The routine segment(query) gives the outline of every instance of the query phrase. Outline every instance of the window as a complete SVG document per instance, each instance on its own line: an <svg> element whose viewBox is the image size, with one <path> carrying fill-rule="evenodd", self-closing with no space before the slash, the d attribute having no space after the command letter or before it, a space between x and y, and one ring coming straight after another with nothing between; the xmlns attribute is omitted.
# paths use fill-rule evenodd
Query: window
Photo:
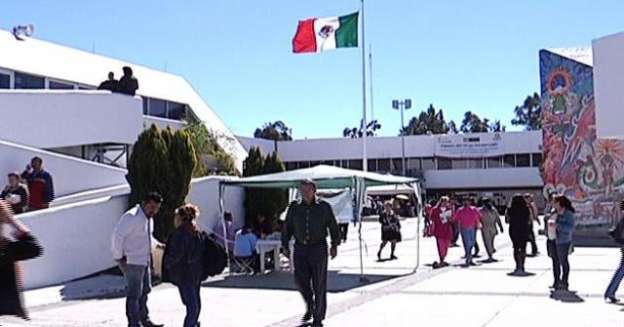
<svg viewBox="0 0 624 327"><path fill-rule="evenodd" d="M503 156L503 165L506 169L507 168L515 167L516 165L515 155L511 154L510 154Z"/></svg>
<svg viewBox="0 0 624 327"><path fill-rule="evenodd" d="M501 159L503 158L499 157L492 157L487 159L487 168L501 168L502 166Z"/></svg>
<svg viewBox="0 0 624 327"><path fill-rule="evenodd" d="M298 168L297 162L286 162L285 166L286 170L294 170Z"/></svg>
<svg viewBox="0 0 624 327"><path fill-rule="evenodd" d="M419 158L408 158L410 159L406 159L406 166L407 170L417 170L421 169L421 165L420 160Z"/></svg>
<svg viewBox="0 0 624 327"><path fill-rule="evenodd" d="M396 159L392 159L392 168L391 172L394 174L402 174L403 168L402 162L402 158L394 158ZM407 162L407 159L406 160Z"/></svg>
<svg viewBox="0 0 624 327"><path fill-rule="evenodd" d="M74 89L74 85L67 83L59 82L51 80L49 82L49 89L62 89L60 90Z"/></svg>
<svg viewBox="0 0 624 327"><path fill-rule="evenodd" d="M94 88L86 86L80 86L79 84L78 89L81 90L90 90L94 89Z"/></svg>
<svg viewBox="0 0 624 327"><path fill-rule="evenodd" d="M167 117L166 114L167 110L166 106L166 102L162 100L150 98L149 101L149 115L153 116L162 117Z"/></svg>
<svg viewBox="0 0 624 327"><path fill-rule="evenodd" d="M452 160L448 158L437 158L437 169L440 170L448 170L452 169Z"/></svg>
<svg viewBox="0 0 624 327"><path fill-rule="evenodd" d="M354 160L349 160L349 169L362 170L363 165L363 161L360 159L356 159Z"/></svg>
<svg viewBox="0 0 624 327"><path fill-rule="evenodd" d="M168 115L167 113L168 118L176 120L180 120L184 118L185 117L186 107L184 104L173 102L169 102L167 103L168 107Z"/></svg>
<svg viewBox="0 0 624 327"><path fill-rule="evenodd" d="M433 158L423 158L422 161L422 170L431 170L435 169L435 163Z"/></svg>
<svg viewBox="0 0 624 327"><path fill-rule="evenodd" d="M534 167L538 167L541 165L542 159L542 154L540 153L535 153L533 154L532 155L532 166Z"/></svg>
<svg viewBox="0 0 624 327"><path fill-rule="evenodd" d="M1 73L0 74L0 89L10 89L11 87L10 83L11 77L9 74Z"/></svg>
<svg viewBox="0 0 624 327"><path fill-rule="evenodd" d="M452 162L452 169L467 169L468 167L468 160L466 159L453 159Z"/></svg>
<svg viewBox="0 0 624 327"><path fill-rule="evenodd" d="M390 164L391 166L390 159L378 159L377 162L377 172L385 173L390 172L391 169Z"/></svg>
<svg viewBox="0 0 624 327"><path fill-rule="evenodd" d="M530 167L530 154L518 154L516 155L517 167Z"/></svg>
<svg viewBox="0 0 624 327"><path fill-rule="evenodd" d="M483 163L483 159L479 158L480 159L467 159L467 168L470 169L483 169L484 167Z"/></svg>
<svg viewBox="0 0 624 327"><path fill-rule="evenodd" d="M35 76L27 74L21 73L16 72L14 76L15 78L15 89L45 89L45 81L43 77Z"/></svg>
<svg viewBox="0 0 624 327"><path fill-rule="evenodd" d="M368 159L367 163L368 169L368 171L375 172L377 171L377 160L375 159Z"/></svg>
<svg viewBox="0 0 624 327"><path fill-rule="evenodd" d="M301 161L303 162L299 162L298 167L299 168L309 168L310 166L310 162L308 161Z"/></svg>
<svg viewBox="0 0 624 327"><path fill-rule="evenodd" d="M143 97L142 100L143 110L143 114L146 115L148 114L148 98Z"/></svg>

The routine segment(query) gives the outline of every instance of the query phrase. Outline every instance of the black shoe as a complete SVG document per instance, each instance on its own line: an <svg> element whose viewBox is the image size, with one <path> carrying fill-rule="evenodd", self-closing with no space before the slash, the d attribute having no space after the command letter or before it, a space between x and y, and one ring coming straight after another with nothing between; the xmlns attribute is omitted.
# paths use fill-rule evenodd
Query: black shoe
<svg viewBox="0 0 624 327"><path fill-rule="evenodd" d="M143 327L164 327L164 324L158 324L154 323L150 320L146 320L141 323Z"/></svg>
<svg viewBox="0 0 624 327"><path fill-rule="evenodd" d="M562 283L564 282L560 283L558 283L560 284L556 286L555 290L560 291L568 291L569 287L567 283Z"/></svg>
<svg viewBox="0 0 624 327"><path fill-rule="evenodd" d="M313 316L311 311L307 311L303 316L301 320L303 326L304 325L309 324L312 320L312 316Z"/></svg>
<svg viewBox="0 0 624 327"><path fill-rule="evenodd" d="M608 296L605 296L605 301L606 301L611 304L616 304L620 302L621 301L617 298Z"/></svg>
<svg viewBox="0 0 624 327"><path fill-rule="evenodd" d="M378 261L382 261L381 256L381 252L380 250L377 254Z"/></svg>
<svg viewBox="0 0 624 327"><path fill-rule="evenodd" d="M390 259L392 260L396 260L399 258L394 255L391 255Z"/></svg>
<svg viewBox="0 0 624 327"><path fill-rule="evenodd" d="M323 327L323 323L321 322L314 321L311 325L311 327Z"/></svg>

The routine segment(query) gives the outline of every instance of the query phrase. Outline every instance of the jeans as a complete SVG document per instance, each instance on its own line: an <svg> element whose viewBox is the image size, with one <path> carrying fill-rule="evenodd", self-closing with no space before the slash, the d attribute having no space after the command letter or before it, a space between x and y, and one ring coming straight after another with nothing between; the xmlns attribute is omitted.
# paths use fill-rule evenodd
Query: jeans
<svg viewBox="0 0 624 327"><path fill-rule="evenodd" d="M611 298L615 298L616 293L619 287L621 282L624 278L624 248L620 248L621 253L621 257L620 264L615 273L606 291L605 296L606 297Z"/></svg>
<svg viewBox="0 0 624 327"><path fill-rule="evenodd" d="M466 228L462 228L461 230L461 234L464 248L466 256L466 263L468 264L473 262L472 259L473 254L472 251L474 247L476 240L476 229Z"/></svg>
<svg viewBox="0 0 624 327"><path fill-rule="evenodd" d="M554 266L553 269L555 277L555 281L561 282L564 286L568 285L569 274L570 268L568 259L571 243L565 243L561 244L556 244L556 254L553 258L553 262Z"/></svg>
<svg viewBox="0 0 624 327"><path fill-rule="evenodd" d="M294 255L295 281L299 291L305 302L307 311L312 313L315 322L319 323L325 320L327 304L327 275L328 253L328 248L326 243L318 243L320 244L306 245L295 244Z"/></svg>
<svg viewBox="0 0 624 327"><path fill-rule="evenodd" d="M200 285L190 285L178 285L178 289L181 297L181 299L186 308L186 314L183 326L186 327L194 327L198 326L198 321L201 309Z"/></svg>
<svg viewBox="0 0 624 327"><path fill-rule="evenodd" d="M148 295L151 290L151 274L148 266L136 265L129 264L124 266L120 267L124 275L126 283L126 314L129 327L139 327L141 322L149 320L149 314L147 306L147 301Z"/></svg>

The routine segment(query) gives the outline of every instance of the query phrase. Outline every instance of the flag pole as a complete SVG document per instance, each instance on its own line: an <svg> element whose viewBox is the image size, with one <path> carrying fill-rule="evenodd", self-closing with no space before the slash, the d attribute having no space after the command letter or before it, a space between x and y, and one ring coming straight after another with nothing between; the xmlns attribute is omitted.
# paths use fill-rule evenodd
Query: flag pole
<svg viewBox="0 0 624 327"><path fill-rule="evenodd" d="M362 127L363 131L362 140L362 169L365 173L368 169L367 160L367 124L366 91L366 63L365 30L365 11L364 0L361 0L361 39L360 45L362 52ZM362 207L358 208L359 214L359 230L358 228L359 242L360 268L360 282L364 283L368 281L364 274L363 264L362 233ZM365 189L360 191L364 193L363 198L366 199L366 190L365 185L359 185Z"/></svg>

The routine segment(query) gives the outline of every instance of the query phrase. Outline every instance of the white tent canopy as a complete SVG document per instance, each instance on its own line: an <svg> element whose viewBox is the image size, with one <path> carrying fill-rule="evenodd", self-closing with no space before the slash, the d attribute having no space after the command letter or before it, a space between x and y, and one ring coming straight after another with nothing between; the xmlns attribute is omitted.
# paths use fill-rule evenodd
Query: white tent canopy
<svg viewBox="0 0 624 327"><path fill-rule="evenodd" d="M357 219L359 221L360 263L361 273L363 276L363 261L361 227L361 219L362 205L364 202L367 188L371 187L387 185L399 185L412 187L420 203L420 195L418 179L391 175L386 175L323 165L313 167L283 172L236 179L221 181L220 190L220 203L223 212L223 189L227 186L235 186L253 188L298 188L303 180L310 179L316 182L319 189L332 189L351 188L356 196L356 202L355 200ZM420 258L420 251L418 250L416 268L418 268ZM420 234L420 223L418 223L418 234ZM417 241L418 248L420 247L419 241Z"/></svg>

